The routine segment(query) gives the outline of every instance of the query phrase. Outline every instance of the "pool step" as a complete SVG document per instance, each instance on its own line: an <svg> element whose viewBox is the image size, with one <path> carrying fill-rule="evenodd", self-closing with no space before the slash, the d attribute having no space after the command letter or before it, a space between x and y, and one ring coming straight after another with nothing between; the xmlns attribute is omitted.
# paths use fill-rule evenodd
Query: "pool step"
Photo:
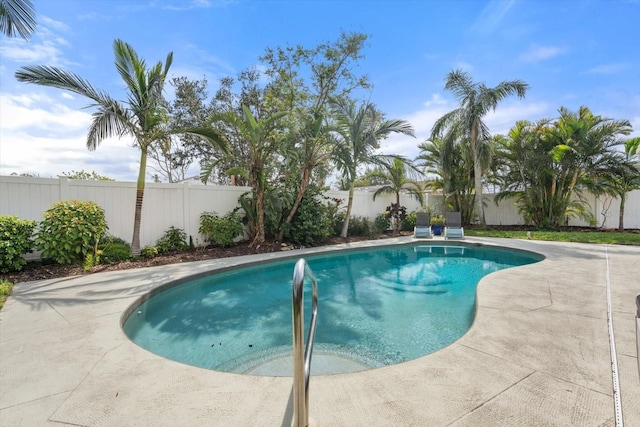
<svg viewBox="0 0 640 427"><path fill-rule="evenodd" d="M358 360L353 359L337 354L314 352L311 364L311 372L315 375L335 374L355 372L370 369L370 366ZM274 357L266 361L263 361L256 365L247 369L241 373L252 375L275 376L291 376L293 369L292 355Z"/></svg>

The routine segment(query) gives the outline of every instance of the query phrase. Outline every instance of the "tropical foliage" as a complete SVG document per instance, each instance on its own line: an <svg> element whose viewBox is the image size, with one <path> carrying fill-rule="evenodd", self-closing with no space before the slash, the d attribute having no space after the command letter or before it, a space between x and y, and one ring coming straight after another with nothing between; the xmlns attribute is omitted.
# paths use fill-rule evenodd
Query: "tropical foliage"
<svg viewBox="0 0 640 427"><path fill-rule="evenodd" d="M116 38L113 45L116 68L122 79L128 92L127 102L117 101L105 92L95 89L85 80L74 73L51 66L25 66L16 72L16 78L22 82L58 88L76 93L90 99L93 103L88 106L96 108L88 133L86 145L89 150L94 151L103 140L113 137L131 136L140 151L140 165L138 174L132 243L132 252L138 255L140 251L140 227L145 184L147 156L149 149L156 144L165 145L170 143L170 132L167 126L168 117L163 92L165 81L173 60L173 52L167 55L164 65L159 61L152 67L147 67L146 63L129 44ZM179 131L196 134L219 146L223 146L223 140L218 133L209 129L183 129Z"/></svg>
<svg viewBox="0 0 640 427"><path fill-rule="evenodd" d="M384 119L381 113L376 109L374 105L366 102L357 107L355 102L338 99L333 102L333 123L332 130L338 135L333 159L339 171L346 179L349 184L349 195L345 219L340 236L347 237L351 212L353 204L354 184L357 177L358 168L367 164L381 164L388 163L393 158L376 154L380 142L392 133L399 133L414 136L413 128L407 121L396 119Z"/></svg>
<svg viewBox="0 0 640 427"><path fill-rule="evenodd" d="M27 41L34 32L36 28L35 11L31 0L0 0L0 32L9 37L14 37L19 36Z"/></svg>
<svg viewBox="0 0 640 427"><path fill-rule="evenodd" d="M605 182L615 182L631 170L619 148L624 142L621 137L630 133L631 127L627 120L615 120L595 115L586 107L581 107L577 113L564 108L559 109L560 117L554 121L544 120L534 123L523 121L517 123L506 138L500 140L501 157L503 161L502 190L497 197L497 201L513 196L527 223L549 228L561 226L571 217L579 217L590 222L594 221L584 198L587 192L596 194L615 190Z"/></svg>
<svg viewBox="0 0 640 427"><path fill-rule="evenodd" d="M524 97L529 85L520 80L504 81L492 88L488 87L483 83L474 82L469 74L461 70L456 70L449 73L446 78L445 89L451 91L459 101L459 107L447 113L437 120L432 129L431 140L438 138L456 138L469 145L473 160L474 170L475 213L478 217L480 224L485 224L482 195L482 178L484 174L480 154L480 145L492 137L486 124L483 120L488 113L495 110L500 101L511 95L517 95L520 99Z"/></svg>

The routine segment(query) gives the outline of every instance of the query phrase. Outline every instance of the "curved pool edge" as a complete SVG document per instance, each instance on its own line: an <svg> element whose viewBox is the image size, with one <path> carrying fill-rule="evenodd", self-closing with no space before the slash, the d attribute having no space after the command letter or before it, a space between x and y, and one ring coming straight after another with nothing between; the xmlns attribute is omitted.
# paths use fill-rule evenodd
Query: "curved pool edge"
<svg viewBox="0 0 640 427"><path fill-rule="evenodd" d="M478 242L462 240L418 239L410 237L398 238L360 242L308 248L291 251L227 258L223 259L230 261L231 265L212 266L196 273L183 276L157 285L131 303L120 317L120 328L123 335L132 343L139 346L139 344L133 341L124 330L124 326L128 318L144 303L155 296L170 289L188 282L212 275L222 273L239 268L243 268L276 262L328 254L356 252L382 248L430 246L437 247L462 247L477 248L484 247L517 252L528 257L538 259L530 263L532 264L538 263L546 259L544 255L534 251L501 245L494 242ZM478 308L478 289L482 281L487 277L497 273L501 270L486 275L476 284L473 319L469 328L456 340L433 352L418 357L425 357L438 352L454 344L468 334L476 320ZM315 375L340 375L384 368L409 362L416 359L410 359L389 365L379 366L370 366L366 369L348 372L324 373ZM246 375L269 376L273 375L251 373L247 372L243 373L216 370L194 365L179 360L167 359L171 361L202 369L212 370L217 372ZM159 357L163 357L144 347L139 347ZM506 268L510 269L523 267L530 264L525 264ZM210 261L201 261L198 263L207 263Z"/></svg>
<svg viewBox="0 0 640 427"><path fill-rule="evenodd" d="M540 256L542 261L546 256L531 250L500 245L490 241L482 242L477 242L465 240L458 240L418 239L408 236L378 240L373 240L305 248L288 251L266 253L262 254L248 255L185 263L180 265L195 264L205 265L214 263L223 265L214 265L192 274L188 274L151 287L146 293L140 296L127 307L120 317L120 325L122 329L128 317L142 304L157 294L192 280L198 279L212 274L221 273L241 267L254 266L276 261L282 261L300 258L309 255L316 255L330 253L357 251L369 248L379 248L399 246L425 245L442 246L459 246L480 247L484 246L507 249L530 255Z"/></svg>
<svg viewBox="0 0 640 427"><path fill-rule="evenodd" d="M508 418L531 424L570 425L578 418L586 426L608 425L614 415L611 393L611 375L604 295L603 245L467 237L472 241L535 251L547 256L543 262L527 266L526 281L539 293L523 293L521 288L501 286L507 277L488 276L479 287L481 319L463 339L442 351L401 364L359 373L316 377L311 380L310 415L321 425L449 425L496 425ZM0 417L6 424L41 425L53 422L81 425L177 425L205 426L270 425L278 426L290 424L290 378L259 377L210 371L176 363L148 352L127 340L118 324L119 316L143 290L152 289L154 278L178 278L204 266L156 266L145 269L99 273L72 278L18 284L0 314L1 383L12 391L4 395ZM611 245L609 251L616 341L635 343L634 330L624 327L624 316L633 314L633 298L637 293L637 263L640 247ZM620 376L623 411L627 425L640 424L640 412L631 397L640 395L635 361L624 355ZM502 310L490 306L498 297L511 305ZM550 306L545 294L551 284L556 296ZM622 345L618 354L631 352Z"/></svg>

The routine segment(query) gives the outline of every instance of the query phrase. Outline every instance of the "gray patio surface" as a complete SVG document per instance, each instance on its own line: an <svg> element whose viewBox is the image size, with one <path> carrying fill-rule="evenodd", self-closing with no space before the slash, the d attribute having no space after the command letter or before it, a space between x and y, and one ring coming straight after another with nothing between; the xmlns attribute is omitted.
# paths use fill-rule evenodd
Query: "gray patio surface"
<svg viewBox="0 0 640 427"><path fill-rule="evenodd" d="M460 340L436 353L397 365L355 373L312 377L310 388L310 416L321 426L615 426L615 418L607 319L606 283L609 270L624 422L628 426L640 426L640 389L635 346L635 296L640 290L640 248L500 239L466 238L467 243L493 244L535 251L546 256L544 262L503 270L485 277L478 286L478 312L473 326ZM290 426L291 378L239 375L206 370L163 359L130 342L121 329L121 315L136 299L161 283L198 273L241 263L327 250L319 249L207 261L17 284L0 314L0 426ZM408 243L412 237L338 246L344 248Z"/></svg>

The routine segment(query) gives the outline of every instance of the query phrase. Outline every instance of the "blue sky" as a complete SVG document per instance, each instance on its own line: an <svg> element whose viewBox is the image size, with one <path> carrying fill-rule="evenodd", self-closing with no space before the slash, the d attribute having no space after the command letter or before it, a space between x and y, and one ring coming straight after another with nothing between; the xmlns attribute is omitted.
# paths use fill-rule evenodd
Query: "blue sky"
<svg viewBox="0 0 640 427"><path fill-rule="evenodd" d="M408 120L415 128L417 138L394 136L383 143L382 152L414 157L418 154L417 145L426 139L435 120L457 106L452 96L443 90L445 74L457 67L469 72L475 80L493 86L503 80L522 79L531 86L525 100L507 99L486 120L493 133L506 133L516 120L554 118L561 105L573 110L584 104L598 115L631 121L635 136L640 136L640 51L637 28L640 17L639 0L582 1L510 0L501 1L425 0L370 1L178 0L34 0L39 28L29 42L0 36L0 174L34 173L47 178L73 170L95 171L116 179L134 181L138 168L138 151L126 140L107 140L93 153L84 148L91 110L83 109L88 101L68 92L16 82L14 74L19 67L30 64L55 65L74 72L122 101L126 96L113 62L112 40L119 38L131 44L149 64L164 60L169 52L175 53L170 75L209 79L211 93L216 89L218 77L234 75L250 66L259 65L258 57L269 47L299 44L309 48L337 39L341 31L369 34L357 71L368 75L374 87L364 95L390 117Z"/></svg>

